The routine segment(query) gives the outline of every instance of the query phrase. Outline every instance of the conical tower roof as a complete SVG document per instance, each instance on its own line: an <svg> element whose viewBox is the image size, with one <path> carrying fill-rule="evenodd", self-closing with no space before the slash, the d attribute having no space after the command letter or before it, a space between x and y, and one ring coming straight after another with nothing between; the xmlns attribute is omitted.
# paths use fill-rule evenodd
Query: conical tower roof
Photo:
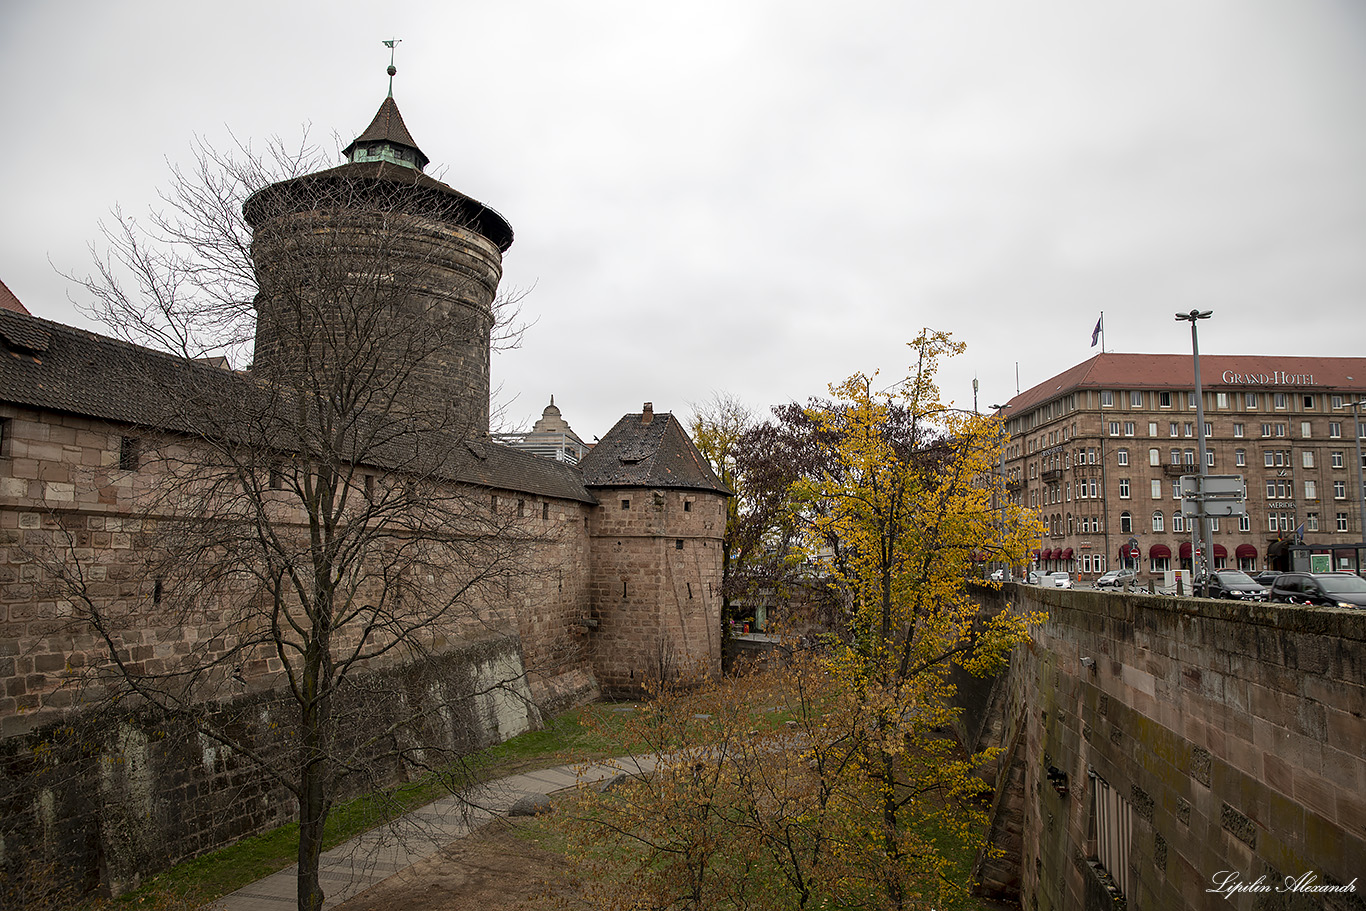
<svg viewBox="0 0 1366 911"><path fill-rule="evenodd" d="M410 164L407 156L380 155L387 148L393 150L403 149L412 152L411 165L421 172L430 160L417 145L407 128L394 98L391 94L384 99L370 125L342 151L351 163L365 158L358 157L357 152L371 153L371 157L393 160L400 164Z"/></svg>

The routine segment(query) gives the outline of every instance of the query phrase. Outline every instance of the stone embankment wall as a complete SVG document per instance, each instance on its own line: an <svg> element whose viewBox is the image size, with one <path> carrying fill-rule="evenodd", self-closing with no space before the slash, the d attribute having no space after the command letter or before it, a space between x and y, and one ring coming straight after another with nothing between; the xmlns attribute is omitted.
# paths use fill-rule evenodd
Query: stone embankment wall
<svg viewBox="0 0 1366 911"><path fill-rule="evenodd" d="M296 818L297 806L290 792L249 758L200 733L186 720L132 712L73 712L61 720L0 741L0 883L31 889L65 886L87 891L102 887L117 894L153 872ZM346 741L333 753L352 770L340 783L341 799L422 775L427 764L439 764L532 728L541 721L530 697L515 639L477 642L401 669L377 672L356 681L343 692L336 709ZM257 753L289 775L297 761L285 753L291 740L280 735L295 722L297 704L274 693L258 693L203 708L214 722L250 742ZM419 760L409 767L404 756Z"/></svg>
<svg viewBox="0 0 1366 911"><path fill-rule="evenodd" d="M991 837L1007 854L979 865L984 892L1017 896L1027 911L1115 908L1144 909L1366 909L1366 612L1008 586L1001 593L982 592L983 608L1047 611L1049 618L1030 647L1021 647L992 691L978 744L1004 747ZM1105 829L1094 804L1107 787L1119 816L1130 820L1107 874L1098 861ZM1300 882L1299 891L1285 892L1287 877ZM1219 892L1219 884L1245 888Z"/></svg>

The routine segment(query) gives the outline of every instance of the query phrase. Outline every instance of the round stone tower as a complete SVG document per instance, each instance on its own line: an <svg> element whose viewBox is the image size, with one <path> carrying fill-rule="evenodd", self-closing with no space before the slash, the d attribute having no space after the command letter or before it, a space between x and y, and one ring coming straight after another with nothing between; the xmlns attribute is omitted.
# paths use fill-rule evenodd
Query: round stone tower
<svg viewBox="0 0 1366 911"><path fill-rule="evenodd" d="M476 436L488 433L490 336L494 320L492 306L501 274L501 258L514 240L510 224L494 210L423 173L428 160L411 136L390 93L367 129L344 150L345 165L272 184L247 199L243 212L253 231L252 252L258 284L254 371L265 378L328 396L347 396L357 410L411 411L426 426Z"/></svg>

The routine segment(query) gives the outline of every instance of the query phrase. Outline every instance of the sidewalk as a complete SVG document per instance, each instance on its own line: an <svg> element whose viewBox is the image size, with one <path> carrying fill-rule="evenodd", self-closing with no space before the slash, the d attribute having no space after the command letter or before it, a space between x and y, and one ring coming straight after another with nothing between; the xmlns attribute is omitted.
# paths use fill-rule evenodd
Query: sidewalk
<svg viewBox="0 0 1366 911"><path fill-rule="evenodd" d="M626 758L593 764L580 777L577 765L566 765L512 776L490 782L471 794L446 797L416 810L387 825L376 828L322 854L319 878L326 896L324 908L331 908L385 879L432 856L492 818L505 815L518 799L532 795L547 795L576 786L577 781L598 782L638 768L636 759ZM291 866L219 899L211 906L226 911L288 911L297 907L297 866Z"/></svg>

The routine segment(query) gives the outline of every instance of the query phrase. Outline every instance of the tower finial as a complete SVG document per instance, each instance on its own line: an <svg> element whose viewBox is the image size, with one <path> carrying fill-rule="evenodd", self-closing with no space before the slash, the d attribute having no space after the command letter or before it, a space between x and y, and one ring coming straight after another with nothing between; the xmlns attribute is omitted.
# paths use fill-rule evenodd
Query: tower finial
<svg viewBox="0 0 1366 911"><path fill-rule="evenodd" d="M383 40L383 44L391 50L391 60L387 70L389 78L389 87L388 96L393 97L393 78L397 71L394 62L394 53L396 45L401 42L401 39L392 38L394 39Z"/></svg>

